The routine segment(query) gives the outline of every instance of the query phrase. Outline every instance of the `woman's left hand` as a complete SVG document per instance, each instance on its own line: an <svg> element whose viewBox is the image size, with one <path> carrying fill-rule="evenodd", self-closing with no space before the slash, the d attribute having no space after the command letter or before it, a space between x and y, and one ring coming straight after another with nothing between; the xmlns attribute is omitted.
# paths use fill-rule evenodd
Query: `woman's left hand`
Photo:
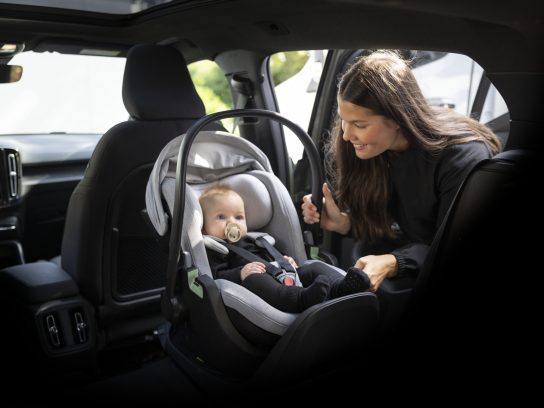
<svg viewBox="0 0 544 408"><path fill-rule="evenodd" d="M386 254L384 255L371 255L359 258L354 266L363 270L369 276L371 284L369 290L375 293L385 278L390 278L396 276L398 267L396 258L390 254Z"/></svg>

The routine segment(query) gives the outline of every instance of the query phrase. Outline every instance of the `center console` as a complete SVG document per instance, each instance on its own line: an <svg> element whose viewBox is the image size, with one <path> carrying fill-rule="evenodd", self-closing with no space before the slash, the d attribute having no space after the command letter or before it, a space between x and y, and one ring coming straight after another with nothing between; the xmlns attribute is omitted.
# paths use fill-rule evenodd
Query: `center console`
<svg viewBox="0 0 544 408"><path fill-rule="evenodd" d="M5 325L10 330L3 333L2 344L8 352L14 370L23 369L28 362L42 370L41 374L69 376L83 375L93 360L96 341L96 326L92 308L85 299L80 296L77 285L69 275L53 262L40 261L32 263L11 266L0 270L0 314Z"/></svg>

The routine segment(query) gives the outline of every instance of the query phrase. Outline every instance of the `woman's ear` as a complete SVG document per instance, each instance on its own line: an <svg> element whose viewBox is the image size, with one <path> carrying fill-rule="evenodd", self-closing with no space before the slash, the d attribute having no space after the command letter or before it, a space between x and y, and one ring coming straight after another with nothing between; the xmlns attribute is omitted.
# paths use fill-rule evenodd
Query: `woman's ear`
<svg viewBox="0 0 544 408"><path fill-rule="evenodd" d="M401 128L399 124L392 119L388 118L385 118L385 120L388 126L397 131L399 131Z"/></svg>

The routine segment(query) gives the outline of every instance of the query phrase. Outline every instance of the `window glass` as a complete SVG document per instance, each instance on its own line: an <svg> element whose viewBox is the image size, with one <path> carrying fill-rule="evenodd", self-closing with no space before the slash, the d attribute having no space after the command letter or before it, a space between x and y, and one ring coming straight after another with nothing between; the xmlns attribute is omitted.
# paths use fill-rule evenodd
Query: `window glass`
<svg viewBox="0 0 544 408"><path fill-rule="evenodd" d="M413 72L424 95L431 105L437 105L448 106L465 115L470 115L478 87L482 78L483 70L481 66L467 56L454 53L439 53L428 51L414 51L414 56ZM493 85L491 85L481 112L480 121L486 123L502 115L507 112L506 103Z"/></svg>
<svg viewBox="0 0 544 408"><path fill-rule="evenodd" d="M463 55L450 53L443 53L439 58L426 60L424 64L420 65L415 65L412 70L419 84L423 94L431 105L444 106L448 106L465 115L469 114L472 103L483 70L469 58ZM419 58L425 57L426 51L415 51L415 62Z"/></svg>
<svg viewBox="0 0 544 408"><path fill-rule="evenodd" d="M109 57L82 55L70 55L47 52L43 53L23 52L15 56L10 63L23 66L23 74L19 82L0 85L1 116L0 125L0 134L65 133L91 133L102 134L117 123L127 120L129 116L123 104L121 90L125 59Z"/></svg>
<svg viewBox="0 0 544 408"><path fill-rule="evenodd" d="M199 95L205 105L206 113L209 114L221 111L228 110L233 108L232 98L227 80L220 68L215 62L208 60L203 60L192 63L188 66L190 74ZM233 126L233 119L222 119L222 124L226 129L231 130Z"/></svg>
<svg viewBox="0 0 544 408"><path fill-rule="evenodd" d="M480 122L487 123L491 121L508 112L507 106L504 100L500 94L495 87L491 84L490 88L487 95L482 111Z"/></svg>
<svg viewBox="0 0 544 408"><path fill-rule="evenodd" d="M308 128L317 90L321 76L326 55L326 50L313 50L311 51L299 51L279 53L272 56L270 60L270 70L275 83L275 91L280 113L306 130ZM297 137L288 129L284 127L285 140L288 153L293 163L297 163L303 153L303 146Z"/></svg>

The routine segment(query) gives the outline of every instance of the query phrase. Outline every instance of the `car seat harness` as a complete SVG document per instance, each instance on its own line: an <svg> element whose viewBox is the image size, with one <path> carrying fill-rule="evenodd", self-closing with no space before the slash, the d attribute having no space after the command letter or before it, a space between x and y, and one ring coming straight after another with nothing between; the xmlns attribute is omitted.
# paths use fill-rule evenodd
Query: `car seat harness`
<svg viewBox="0 0 544 408"><path fill-rule="evenodd" d="M272 276L280 283L287 286L302 286L295 267L269 242L274 239L268 234L256 233L250 233L246 236L253 241L255 245L265 250L274 261L269 262L250 251L235 244L240 238L240 232L238 226L233 223L229 223L225 230L226 241L210 236L206 236L204 240L205 246L212 250L226 254L230 251L241 257L248 262L259 262L265 265L266 272ZM229 238L235 237L234 241Z"/></svg>

